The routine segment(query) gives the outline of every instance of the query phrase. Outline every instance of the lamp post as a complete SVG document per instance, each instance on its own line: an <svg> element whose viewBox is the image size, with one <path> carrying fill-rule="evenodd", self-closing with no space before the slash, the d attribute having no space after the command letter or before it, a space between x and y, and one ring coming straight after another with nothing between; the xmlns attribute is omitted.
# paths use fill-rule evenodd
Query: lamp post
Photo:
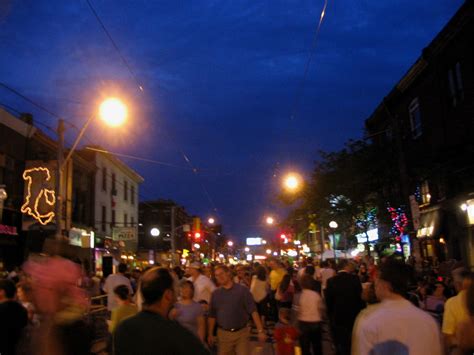
<svg viewBox="0 0 474 355"><path fill-rule="evenodd" d="M336 238L335 231L338 227L338 226L337 222L333 221L332 220L329 224L329 227L333 230L332 237L333 235L333 240L334 256L335 262L337 261L336 246Z"/></svg>
<svg viewBox="0 0 474 355"><path fill-rule="evenodd" d="M63 170L83 136L85 132L95 116L90 116L81 129L66 158L64 158L64 133L65 131L63 119L59 119L57 128L58 144L57 166L56 179L56 203L55 207L56 221L56 239L61 240L62 238L62 214L63 210L62 191L63 188L62 183ZM127 108L118 98L109 98L102 102L99 108L99 117L110 126L115 127L122 125L125 121L128 115Z"/></svg>

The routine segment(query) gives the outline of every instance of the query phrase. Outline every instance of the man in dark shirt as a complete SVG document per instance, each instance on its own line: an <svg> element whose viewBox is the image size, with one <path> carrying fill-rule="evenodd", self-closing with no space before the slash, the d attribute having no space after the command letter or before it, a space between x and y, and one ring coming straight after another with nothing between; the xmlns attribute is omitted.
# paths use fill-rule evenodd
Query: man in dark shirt
<svg viewBox="0 0 474 355"><path fill-rule="evenodd" d="M143 298L143 310L136 315L126 319L119 324L114 335L114 355L122 355L183 354L210 354L203 344L189 331L177 323L168 319L168 314L176 300L173 285L173 279L168 270L163 268L153 268L145 273L142 278L140 290Z"/></svg>
<svg viewBox="0 0 474 355"><path fill-rule="evenodd" d="M15 301L16 287L14 283L10 280L0 280L0 354L5 355L12 355L16 354L16 347L22 335L22 332L28 321L28 317L27 310L22 305Z"/></svg>
<svg viewBox="0 0 474 355"><path fill-rule="evenodd" d="M351 343L352 329L356 318L359 313L365 306L361 298L362 288L359 278L353 274L354 266L345 259L340 259L339 266L340 271L334 276L327 281L327 286L325 292L325 297L329 319L331 324L338 355L343 355L350 354L351 350Z"/></svg>
<svg viewBox="0 0 474 355"><path fill-rule="evenodd" d="M249 336L247 325L250 315L254 321L257 328L259 340L265 342L266 336L252 296L248 288L244 286L234 283L230 271L226 266L221 265L215 268L215 276L218 282L221 287L217 289L212 293L209 311L208 328L208 332L209 336L208 341L211 346L214 344L214 330L216 323L218 327L217 332L217 337L219 354L232 354L243 355L248 354Z"/></svg>

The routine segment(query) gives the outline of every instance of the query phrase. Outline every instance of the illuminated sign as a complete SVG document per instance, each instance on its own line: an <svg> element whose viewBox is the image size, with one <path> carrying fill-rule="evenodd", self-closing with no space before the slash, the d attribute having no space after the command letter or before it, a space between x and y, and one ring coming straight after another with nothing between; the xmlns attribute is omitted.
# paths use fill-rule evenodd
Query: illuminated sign
<svg viewBox="0 0 474 355"><path fill-rule="evenodd" d="M46 185L50 184L51 177L50 170L45 167L36 167L25 170L23 174L23 178L27 184L26 189L25 202L21 208L21 212L27 214L37 220L40 224L45 225L51 222L55 216L53 209L56 201L55 190L46 188Z"/></svg>
<svg viewBox="0 0 474 355"><path fill-rule="evenodd" d="M376 228L367 231L368 238L369 240L368 241L371 242L375 241L379 239L378 233L378 229ZM367 237L365 233L361 233L356 235L357 241L362 244L367 242L367 241Z"/></svg>
<svg viewBox="0 0 474 355"><path fill-rule="evenodd" d="M0 225L0 234L9 235L18 235L17 230L15 226L9 226L1 224Z"/></svg>
<svg viewBox="0 0 474 355"><path fill-rule="evenodd" d="M259 238L246 238L246 244L250 246L258 245L262 245L262 238L258 237Z"/></svg>
<svg viewBox="0 0 474 355"><path fill-rule="evenodd" d="M134 227L114 227L112 233L112 239L115 241L137 241L137 229Z"/></svg>

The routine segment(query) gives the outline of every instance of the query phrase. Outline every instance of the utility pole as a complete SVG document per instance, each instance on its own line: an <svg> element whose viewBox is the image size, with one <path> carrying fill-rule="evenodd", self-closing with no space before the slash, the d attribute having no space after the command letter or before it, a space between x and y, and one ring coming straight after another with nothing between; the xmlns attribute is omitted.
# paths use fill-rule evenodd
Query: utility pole
<svg viewBox="0 0 474 355"><path fill-rule="evenodd" d="M176 206L172 206L171 209L171 242L172 256L171 260L172 264L173 267L175 264L176 244L175 236L176 228L176 218L175 214L176 210Z"/></svg>
<svg viewBox="0 0 474 355"><path fill-rule="evenodd" d="M63 119L59 119L57 128L58 142L57 170L56 173L56 203L55 207L56 213L56 240L62 240L62 213L63 209L62 188L62 180L63 175L62 172L64 157L64 123Z"/></svg>

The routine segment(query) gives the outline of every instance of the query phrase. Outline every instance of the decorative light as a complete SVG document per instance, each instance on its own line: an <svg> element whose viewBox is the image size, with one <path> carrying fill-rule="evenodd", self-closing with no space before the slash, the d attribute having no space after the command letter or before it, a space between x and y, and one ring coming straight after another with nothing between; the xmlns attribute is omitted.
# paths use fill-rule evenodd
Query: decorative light
<svg viewBox="0 0 474 355"><path fill-rule="evenodd" d="M41 188L37 196L33 197L31 192L33 181L31 173L36 172L42 172L45 174L44 179L41 183L42 184L45 182L50 181L51 177L50 170L45 167L35 167L37 168L26 169L23 173L23 178L27 183L27 194L25 198L25 202L20 209L22 213L27 214L31 216L41 224L45 225L51 222L55 216L55 212L51 211L45 214L41 214L38 210L38 206L42 198L44 198L44 200L49 206L53 207L56 201L55 192L54 190L45 188ZM34 202L30 201L34 197ZM30 204L33 203L33 206Z"/></svg>
<svg viewBox="0 0 474 355"><path fill-rule="evenodd" d="M194 245L195 250L196 249L200 249L200 244L196 243Z"/></svg>
<svg viewBox="0 0 474 355"><path fill-rule="evenodd" d="M246 247L244 248L245 252L249 252L250 250L250 248L248 247Z"/></svg>
<svg viewBox="0 0 474 355"><path fill-rule="evenodd" d="M153 237L158 237L160 234L160 230L157 228L155 227L150 230L150 235Z"/></svg>
<svg viewBox="0 0 474 355"><path fill-rule="evenodd" d="M294 243L296 245L300 245L301 243L301 241L297 240L295 240Z"/></svg>
<svg viewBox="0 0 474 355"><path fill-rule="evenodd" d="M466 203L462 203L464 204L460 204L462 205L460 206L461 210L465 212L466 210L467 212L468 206Z"/></svg>
<svg viewBox="0 0 474 355"><path fill-rule="evenodd" d="M267 241L266 240L262 240L262 244L265 244L263 245L267 244Z"/></svg>
<svg viewBox="0 0 474 355"><path fill-rule="evenodd" d="M134 258L135 257L131 255L129 256L128 257L129 260L133 260Z"/></svg>
<svg viewBox="0 0 474 355"><path fill-rule="evenodd" d="M271 254L272 252L272 250L268 249L266 250L266 254Z"/></svg>
<svg viewBox="0 0 474 355"><path fill-rule="evenodd" d="M230 247L231 247L235 244L231 241L228 241L227 245Z"/></svg>
<svg viewBox="0 0 474 355"><path fill-rule="evenodd" d="M278 256L278 252L274 251L276 252L273 252L274 257L275 256Z"/></svg>
<svg viewBox="0 0 474 355"><path fill-rule="evenodd" d="M224 254L219 254L219 258L222 259L224 258Z"/></svg>
<svg viewBox="0 0 474 355"><path fill-rule="evenodd" d="M439 240L439 243L444 244L446 243L444 238L441 237Z"/></svg>

